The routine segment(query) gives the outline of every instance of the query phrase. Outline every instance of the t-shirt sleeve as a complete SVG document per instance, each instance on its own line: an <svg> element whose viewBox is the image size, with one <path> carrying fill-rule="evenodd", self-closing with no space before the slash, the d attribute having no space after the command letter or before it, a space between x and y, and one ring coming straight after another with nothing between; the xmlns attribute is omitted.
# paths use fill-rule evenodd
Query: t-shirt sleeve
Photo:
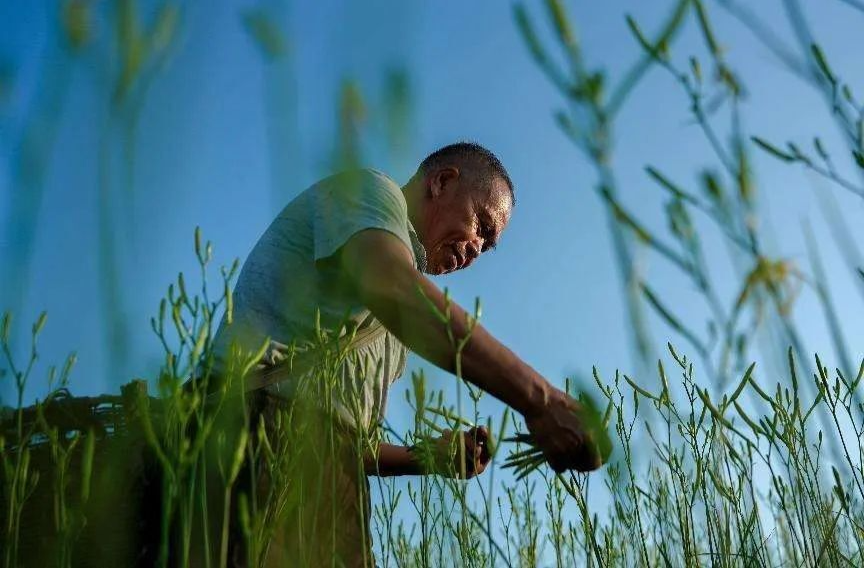
<svg viewBox="0 0 864 568"><path fill-rule="evenodd" d="M315 261L331 257L356 233L369 229L387 230L401 240L414 257L408 229L407 205L398 185L382 174L369 170L358 170L335 175L321 183L316 189L314 203L314 257Z"/></svg>

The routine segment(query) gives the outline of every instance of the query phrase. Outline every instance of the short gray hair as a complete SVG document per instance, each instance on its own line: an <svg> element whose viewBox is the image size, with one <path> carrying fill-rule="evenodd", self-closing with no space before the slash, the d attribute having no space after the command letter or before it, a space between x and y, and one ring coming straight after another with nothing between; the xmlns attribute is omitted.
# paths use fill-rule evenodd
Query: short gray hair
<svg viewBox="0 0 864 568"><path fill-rule="evenodd" d="M473 142L459 142L442 147L432 153L424 159L419 168L422 173L426 174L436 169L455 163L468 163L479 166L479 174L490 181L495 178L501 178L506 184L509 190L511 199L511 206L515 206L516 201L514 185L508 173L499 158L492 152L483 146Z"/></svg>

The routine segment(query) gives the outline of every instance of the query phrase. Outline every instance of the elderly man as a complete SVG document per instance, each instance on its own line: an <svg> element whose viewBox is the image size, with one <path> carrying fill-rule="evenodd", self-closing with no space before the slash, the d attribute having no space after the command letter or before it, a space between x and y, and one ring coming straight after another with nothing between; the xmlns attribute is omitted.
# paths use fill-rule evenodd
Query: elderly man
<svg viewBox="0 0 864 568"><path fill-rule="evenodd" d="M267 337L274 339L266 359L274 363L285 356L285 345L311 340L316 326L333 333L353 334L352 356L343 363L334 397L332 418L343 432L372 427L382 418L389 386L404 371L408 349L446 371L454 372L456 352L446 327L428 304L445 311L445 295L425 274L442 275L469 267L482 253L494 249L510 219L515 202L513 182L495 154L475 143L456 143L440 149L426 158L403 188L382 172L367 170L342 173L317 182L288 204L264 233L244 265L234 293L234 324L220 326L216 341L217 351L227 353L231 344L251 349ZM595 445L577 416L579 404L552 385L478 324L460 354L463 377L518 411L554 470L593 470L601 464ZM326 467L327 487L338 487L339 495L333 495L343 513L334 537L327 543L337 565L371 565L368 540L368 495L362 495L367 480L358 480L351 466L335 461ZM485 429L475 429L463 437L464 448L451 464L446 457L430 466L411 448L383 443L361 457L367 475L393 475L464 472L468 477L482 472L489 460ZM318 520L303 529L300 516L283 529L292 534L276 535L270 551L281 549L297 563L323 561L313 553L297 551L326 530ZM288 373L265 385L272 395L291 401L297 392L299 380ZM466 311L451 302L449 325L454 338L464 338L470 329ZM448 432L439 445L451 441Z"/></svg>

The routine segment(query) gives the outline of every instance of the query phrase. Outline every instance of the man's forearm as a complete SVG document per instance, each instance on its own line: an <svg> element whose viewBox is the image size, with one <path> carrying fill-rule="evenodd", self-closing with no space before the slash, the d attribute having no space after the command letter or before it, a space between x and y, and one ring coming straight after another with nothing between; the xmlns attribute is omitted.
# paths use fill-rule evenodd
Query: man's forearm
<svg viewBox="0 0 864 568"><path fill-rule="evenodd" d="M445 299L443 294L433 283L418 272L405 272L394 276L382 291L367 298L367 305L376 317L409 348L436 365L451 372L455 372L456 350L447 333L447 329L432 311L420 291L433 303L440 312L445 312ZM552 389L548 382L478 324L474 328L470 339L460 354L463 377L526 416L535 413L544 406ZM463 309L451 301L450 306L450 325L454 337L457 341L469 332L467 313Z"/></svg>
<svg viewBox="0 0 864 568"><path fill-rule="evenodd" d="M420 475L424 473L422 468L408 447L381 443L378 447L378 455L367 454L364 458L364 468L367 475L383 476L415 475Z"/></svg>

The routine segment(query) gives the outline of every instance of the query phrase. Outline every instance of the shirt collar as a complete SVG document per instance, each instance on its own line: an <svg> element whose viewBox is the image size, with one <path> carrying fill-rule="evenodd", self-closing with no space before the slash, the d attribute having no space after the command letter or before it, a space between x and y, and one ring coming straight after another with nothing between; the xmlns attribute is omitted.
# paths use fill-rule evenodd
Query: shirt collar
<svg viewBox="0 0 864 568"><path fill-rule="evenodd" d="M415 258L418 270L425 273L427 265L426 251L410 221L408 223L408 229Z"/></svg>

